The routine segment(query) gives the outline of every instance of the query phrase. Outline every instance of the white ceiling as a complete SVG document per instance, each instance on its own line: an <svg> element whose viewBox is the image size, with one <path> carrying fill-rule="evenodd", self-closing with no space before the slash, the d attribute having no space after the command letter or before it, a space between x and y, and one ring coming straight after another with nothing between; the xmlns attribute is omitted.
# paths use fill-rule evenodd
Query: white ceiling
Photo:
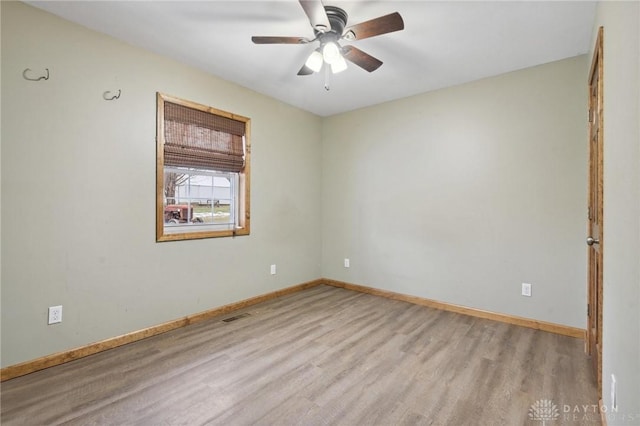
<svg viewBox="0 0 640 426"><path fill-rule="evenodd" d="M405 30L350 43L384 62L378 70L369 73L350 63L347 70L331 78L331 91L324 90L324 74L305 76L296 75L317 42L312 45L254 45L250 36L301 36L313 38L313 33L307 17L297 0L263 1L31 1L27 3L116 38L202 69L210 73L316 114L325 116L582 54L589 51L595 14L595 2L569 1L497 1L360 1L325 0L324 4L342 7L349 15L348 26L397 11L404 18Z"/></svg>

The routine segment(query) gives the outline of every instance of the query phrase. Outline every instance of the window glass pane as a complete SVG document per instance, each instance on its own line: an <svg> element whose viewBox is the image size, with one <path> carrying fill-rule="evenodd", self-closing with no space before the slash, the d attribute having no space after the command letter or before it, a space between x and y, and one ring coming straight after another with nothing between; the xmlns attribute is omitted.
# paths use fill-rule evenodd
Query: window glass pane
<svg viewBox="0 0 640 426"><path fill-rule="evenodd" d="M235 201L238 173L224 173L193 169L165 168L165 178L164 223L166 228L201 227L211 227L211 225L223 225L225 229L232 229L236 223L236 205Z"/></svg>
<svg viewBox="0 0 640 426"><path fill-rule="evenodd" d="M214 211L214 222L219 223L234 223L232 196L233 192L232 189L232 178L230 173L225 175L219 175L214 178L214 198L215 202Z"/></svg>

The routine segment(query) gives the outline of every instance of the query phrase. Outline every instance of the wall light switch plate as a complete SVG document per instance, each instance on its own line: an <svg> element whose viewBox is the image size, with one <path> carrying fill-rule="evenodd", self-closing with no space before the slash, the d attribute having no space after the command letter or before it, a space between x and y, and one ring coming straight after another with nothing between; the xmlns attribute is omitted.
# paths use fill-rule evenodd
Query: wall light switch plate
<svg viewBox="0 0 640 426"><path fill-rule="evenodd" d="M274 264L272 264L270 268L270 271L271 275L275 275L276 273L276 265Z"/></svg>
<svg viewBox="0 0 640 426"><path fill-rule="evenodd" d="M350 260L347 258L345 258L344 261L344 266L345 268L349 268L350 266Z"/></svg>
<svg viewBox="0 0 640 426"><path fill-rule="evenodd" d="M530 297L531 295L531 284L527 283L522 283L522 295L525 296Z"/></svg>

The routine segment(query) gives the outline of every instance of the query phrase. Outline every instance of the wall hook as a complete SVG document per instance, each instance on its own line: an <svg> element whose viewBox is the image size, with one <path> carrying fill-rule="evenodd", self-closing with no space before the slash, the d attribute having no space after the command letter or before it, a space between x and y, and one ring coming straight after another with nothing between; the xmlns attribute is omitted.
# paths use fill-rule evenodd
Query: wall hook
<svg viewBox="0 0 640 426"><path fill-rule="evenodd" d="M106 91L103 93L103 97L104 99L109 101L117 99L119 99L121 94L121 90L119 89L117 95L111 95L111 93L110 91Z"/></svg>
<svg viewBox="0 0 640 426"><path fill-rule="evenodd" d="M46 70L46 76L41 76L37 78L33 78L28 76L27 73L32 71L28 68L23 71L23 78L30 81L48 80L50 75L49 73L49 69L48 68L44 69Z"/></svg>

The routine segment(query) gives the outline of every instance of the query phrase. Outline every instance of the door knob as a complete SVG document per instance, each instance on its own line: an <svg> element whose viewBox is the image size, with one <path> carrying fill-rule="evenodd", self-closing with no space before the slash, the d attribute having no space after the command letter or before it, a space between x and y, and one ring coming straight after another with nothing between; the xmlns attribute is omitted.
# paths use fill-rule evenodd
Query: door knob
<svg viewBox="0 0 640 426"><path fill-rule="evenodd" d="M586 241L587 245L592 246L594 244L598 244L600 243L598 239L595 239L591 237L587 237Z"/></svg>

